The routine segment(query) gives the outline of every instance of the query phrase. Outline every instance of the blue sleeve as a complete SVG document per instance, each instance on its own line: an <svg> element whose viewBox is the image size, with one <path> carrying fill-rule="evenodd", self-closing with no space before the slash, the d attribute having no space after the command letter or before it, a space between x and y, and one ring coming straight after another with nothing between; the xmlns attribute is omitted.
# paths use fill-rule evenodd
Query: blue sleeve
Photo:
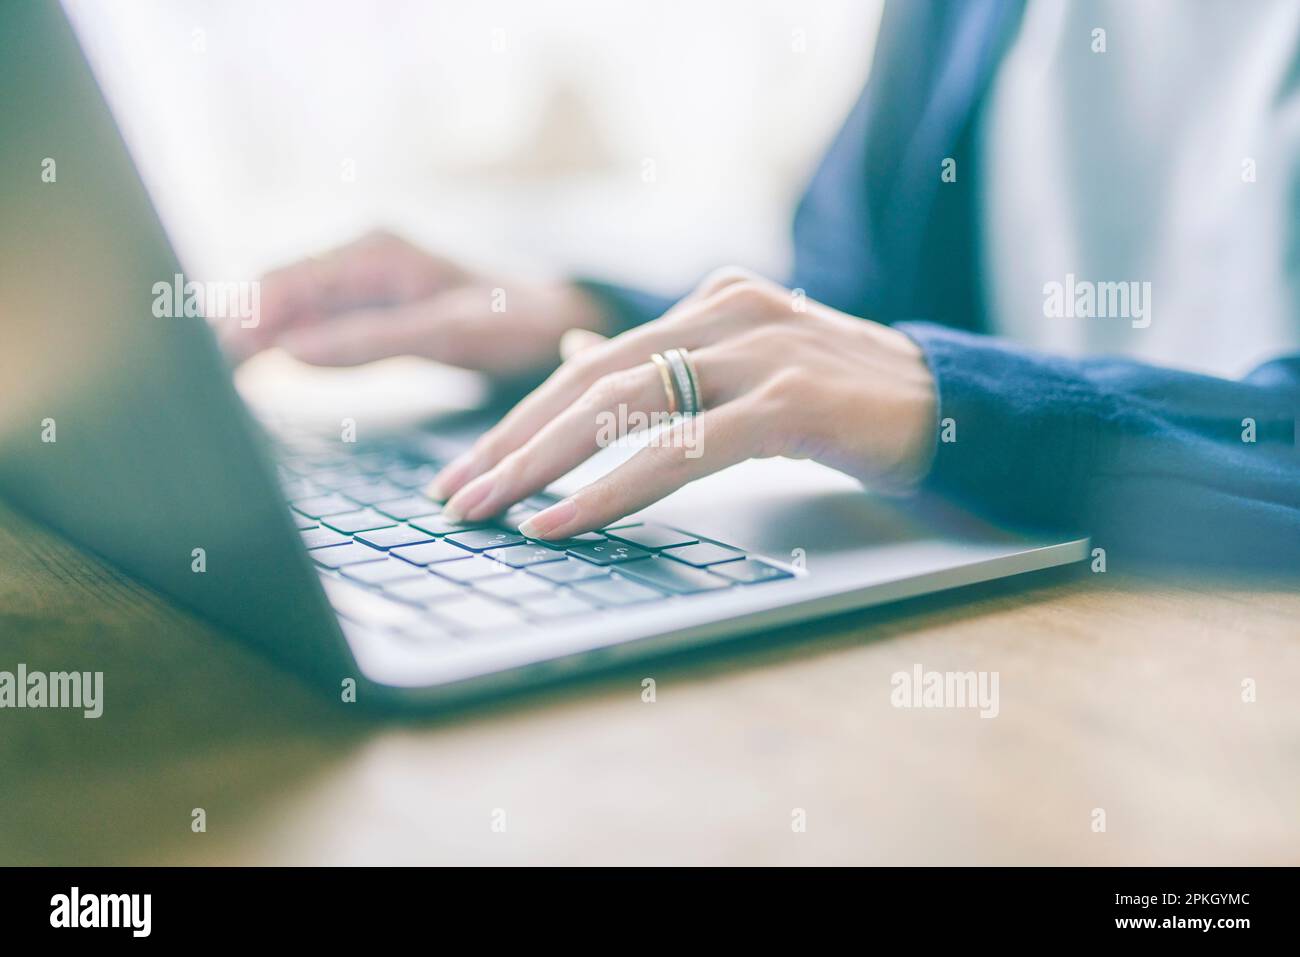
<svg viewBox="0 0 1300 957"><path fill-rule="evenodd" d="M1227 380L1117 359L1063 359L1034 352L998 340L925 323L901 323L897 326L919 343L937 380L939 428L928 486L1002 521L1091 535L1113 563L1119 555L1198 563L1300 569L1300 459L1296 444L1296 421L1300 403L1300 355L1270 362L1240 380Z"/></svg>
<svg viewBox="0 0 1300 957"><path fill-rule="evenodd" d="M872 107L872 88L868 83L818 165L795 210L792 227L793 263L789 286L804 289L810 298L853 316L871 316L878 321L888 321L880 293L889 287L883 280L885 272L874 237L876 224L871 201L871 183L881 183L879 171L870 169L867 146Z"/></svg>

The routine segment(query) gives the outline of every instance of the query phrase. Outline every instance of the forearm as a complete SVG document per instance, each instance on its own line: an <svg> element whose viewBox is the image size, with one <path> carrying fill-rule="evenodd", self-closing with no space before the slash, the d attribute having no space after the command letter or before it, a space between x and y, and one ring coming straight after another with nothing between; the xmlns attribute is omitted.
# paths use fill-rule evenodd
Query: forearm
<svg viewBox="0 0 1300 957"><path fill-rule="evenodd" d="M1210 563L1300 565L1300 464L1295 445L1296 408L1300 401L1300 363L1274 363L1266 373L1232 381L1167 370L1122 360L1070 360L1029 352L992 338L970 335L923 323L904 323L898 327L920 344L936 380L939 398L936 448L926 485L1004 521L1090 533L1099 545L1131 555Z"/></svg>

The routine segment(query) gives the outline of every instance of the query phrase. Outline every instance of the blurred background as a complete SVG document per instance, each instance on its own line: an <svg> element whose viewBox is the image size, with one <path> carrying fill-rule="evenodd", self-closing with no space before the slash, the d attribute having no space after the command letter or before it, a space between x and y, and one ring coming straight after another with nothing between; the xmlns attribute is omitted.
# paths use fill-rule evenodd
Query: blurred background
<svg viewBox="0 0 1300 957"><path fill-rule="evenodd" d="M67 3L184 262L194 271L224 278L246 277L382 224L481 267L581 271L677 290L711 267L733 260L775 274L784 269L789 213L816 160L852 103L868 70L881 5L873 0L658 0L453 3L434 0L286 0L71 0Z"/></svg>
<svg viewBox="0 0 1300 957"><path fill-rule="evenodd" d="M238 281L384 226L471 266L512 276L574 272L679 294L715 266L736 262L777 277L787 269L789 216L815 164L867 77L881 9L880 0L568 0L456 3L439 0L279 0L66 0L66 4L188 275ZM239 387L266 416L328 421L339 413L394 426L481 399L481 382L407 358L354 370L311 370L273 351L240 370Z"/></svg>

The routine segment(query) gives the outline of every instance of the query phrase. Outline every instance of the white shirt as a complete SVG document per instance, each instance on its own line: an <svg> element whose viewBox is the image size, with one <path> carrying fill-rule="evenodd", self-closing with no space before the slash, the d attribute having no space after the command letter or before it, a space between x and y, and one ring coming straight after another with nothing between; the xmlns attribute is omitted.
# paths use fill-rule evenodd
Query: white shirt
<svg viewBox="0 0 1300 957"><path fill-rule="evenodd" d="M985 305L995 333L1064 355L1121 354L1151 362L1235 377L1268 358L1300 349L1300 4L1293 0L1140 0L1029 0L1019 32L995 76L976 129ZM1149 315L1104 318L1106 301L1088 317L1086 298L1063 314L1055 291L1080 293L1085 283L1150 282Z"/></svg>

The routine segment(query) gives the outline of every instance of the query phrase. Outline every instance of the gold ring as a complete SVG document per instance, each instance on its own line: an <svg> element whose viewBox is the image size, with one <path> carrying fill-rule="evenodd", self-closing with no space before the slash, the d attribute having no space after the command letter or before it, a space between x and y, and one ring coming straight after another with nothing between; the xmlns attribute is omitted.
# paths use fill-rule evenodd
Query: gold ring
<svg viewBox="0 0 1300 957"><path fill-rule="evenodd" d="M651 360L658 370L664 387L668 407L667 411L669 415L675 414L678 408L677 395L673 380L673 376L668 363L664 356L659 353L651 354Z"/></svg>

